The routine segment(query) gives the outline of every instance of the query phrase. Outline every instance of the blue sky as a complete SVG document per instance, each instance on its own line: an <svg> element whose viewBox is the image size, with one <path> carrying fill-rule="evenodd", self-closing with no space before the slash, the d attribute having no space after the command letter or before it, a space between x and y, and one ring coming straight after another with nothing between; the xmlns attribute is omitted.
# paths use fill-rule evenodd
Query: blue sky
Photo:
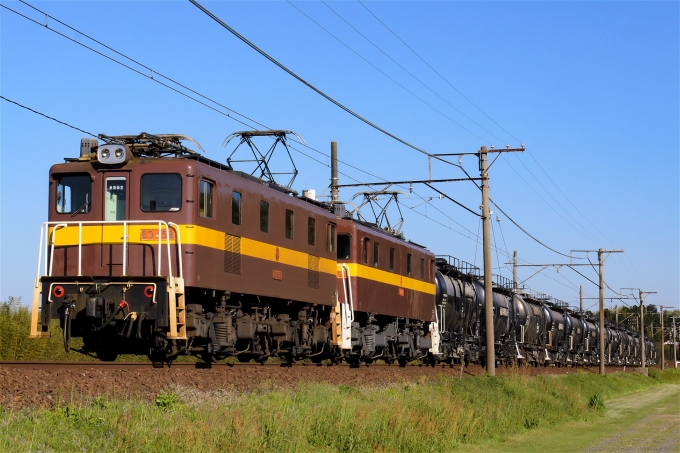
<svg viewBox="0 0 680 453"><path fill-rule="evenodd" d="M482 146L526 145L527 153L502 156L491 169L491 196L505 212L538 239L556 250L623 248L626 254L612 255L606 262L605 279L610 288L633 287L659 291L647 302L678 306L679 244L679 49L678 2L370 2L363 3L449 82L442 80L357 2L241 2L203 2L216 15L289 68L331 96L383 128L431 153L472 152ZM385 179L426 179L427 158L358 121L277 68L187 2L50 2L29 2L45 12L157 71L271 128L295 130L315 149L328 155L331 140L338 140L341 160ZM246 127L2 8L0 12L0 91L8 98L90 132L107 134L184 133L199 141L213 160L224 161L228 154L220 143L228 134ZM50 165L78 154L82 134L1 100L0 205L0 299L18 295L28 302L36 269L40 224L47 219L47 176ZM481 265L481 246L474 237L482 232L477 218L424 187L402 196L406 237L435 251ZM495 272L511 278L505 254L517 249L520 259L530 263L560 263L565 259L537 244L494 208L495 251L493 257ZM597 287L568 268L545 271L527 282L532 288L577 305L579 284L589 296L597 296ZM293 151L300 173L294 186L327 193L329 168ZM437 186L473 210L480 206L479 192L469 183L457 182ZM45 24L45 17L20 2L3 0L2 4ZM48 26L114 57L113 53L50 20ZM432 178L463 177L459 169L434 163ZM347 25L333 10L422 82L418 82ZM376 179L342 163L339 170L361 181ZM470 157L462 159L466 171L477 174L477 163ZM300 148L327 165L328 157ZM345 44L332 37L298 10L304 12ZM348 199L359 190L344 189L340 198ZM580 268L588 278L597 281L592 269ZM520 281L534 272L522 267ZM436 197L425 205L419 197Z"/></svg>

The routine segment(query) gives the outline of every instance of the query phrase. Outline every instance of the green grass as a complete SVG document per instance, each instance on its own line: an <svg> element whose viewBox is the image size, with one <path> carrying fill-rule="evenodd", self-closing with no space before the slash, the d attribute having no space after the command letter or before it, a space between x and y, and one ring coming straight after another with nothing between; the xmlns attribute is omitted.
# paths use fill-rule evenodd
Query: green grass
<svg viewBox="0 0 680 453"><path fill-rule="evenodd" d="M78 352L83 346L82 338L72 338L71 345L72 352L65 352L63 344L63 332L57 319L51 321L49 330L51 334L50 338L42 339L29 339L30 327L30 318L31 314L27 306L22 306L20 298L14 298L10 296L7 301L0 302L0 360L28 360L39 361L43 360L58 361L98 361L93 353L86 355ZM148 361L147 356L133 355L121 355L115 360L121 362ZM194 357L184 356L179 356L176 361L196 361Z"/></svg>
<svg viewBox="0 0 680 453"><path fill-rule="evenodd" d="M497 378L481 377L447 378L373 387L334 386L325 384L303 384L292 390L273 389L239 393L228 391L203 392L179 386L166 390L151 401L109 401L99 396L86 405L69 405L49 410L0 411L0 451L123 451L204 452L208 451L279 452L437 452L454 451L482 443L501 442L510 435L557 426L569 422L599 419L603 413L598 404L588 404L594 399L608 400L613 397L657 386L661 383L680 382L680 373L670 370L663 373L655 372L649 377L636 374L617 373L604 376L582 373L573 375L528 377L512 376Z"/></svg>

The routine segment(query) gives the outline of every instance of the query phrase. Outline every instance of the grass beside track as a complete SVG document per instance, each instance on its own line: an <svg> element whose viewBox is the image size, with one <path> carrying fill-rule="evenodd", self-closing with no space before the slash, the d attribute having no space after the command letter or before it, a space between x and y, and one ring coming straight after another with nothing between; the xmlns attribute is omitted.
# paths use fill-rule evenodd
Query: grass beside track
<svg viewBox="0 0 680 453"><path fill-rule="evenodd" d="M24 410L13 412L0 409L0 451L80 452L128 451L198 452L217 451L260 452L434 452L459 451L475 445L493 449L510 437L571 422L594 423L603 417L608 400L628 393L650 389L664 383L680 383L680 373L674 370L662 372L650 369L650 377L629 373L618 373L602 376L586 373L556 376L523 377L519 376L454 378L450 377L374 387L333 386L315 383L302 384L293 390L273 389L242 393L227 391L202 392L178 385L158 395L155 401L107 401L99 396L86 405L69 405L49 410Z"/></svg>

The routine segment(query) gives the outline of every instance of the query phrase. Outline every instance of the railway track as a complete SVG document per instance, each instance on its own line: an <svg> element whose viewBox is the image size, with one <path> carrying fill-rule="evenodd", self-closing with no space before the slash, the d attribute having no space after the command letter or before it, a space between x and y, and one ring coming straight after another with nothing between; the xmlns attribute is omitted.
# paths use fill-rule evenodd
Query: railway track
<svg viewBox="0 0 680 453"><path fill-rule="evenodd" d="M460 365L452 365L441 364L434 366L428 366L420 364L408 364L404 366L393 364L375 363L371 364L353 365L345 363L338 364L288 363L230 363L220 362L216 363L194 362L174 362L170 365L148 362L109 362L87 361L0 361L0 368L11 369L86 369L119 370L144 369L160 368L188 370L192 369L269 368L283 369L288 368L305 369L351 368L360 369L389 368L396 371L401 368L411 369L418 368L435 370L440 369L460 369ZM552 366L550 367L540 367L535 369L545 373L560 370L560 374L568 370L591 372L598 372L598 366L586 367L565 367L559 368ZM634 367L616 366L618 367L608 367L608 372L623 371L632 371ZM467 372L468 367L463 368L467 374L479 374L480 366L472 365L476 372L472 373ZM528 367L520 367L519 370L528 370ZM500 367L505 368L510 369L510 367Z"/></svg>
<svg viewBox="0 0 680 453"><path fill-rule="evenodd" d="M203 362L174 362L170 365L147 362L106 362L84 361L0 361L0 368L58 369L71 368L126 369L170 368L189 369L234 368L260 368L264 367L271 368L326 368L331 367L354 368L392 368L397 369L401 367L396 364L391 365L378 363L357 366L344 363L335 365L304 363L228 363L220 362L211 364ZM433 368L422 365L410 364L405 367Z"/></svg>

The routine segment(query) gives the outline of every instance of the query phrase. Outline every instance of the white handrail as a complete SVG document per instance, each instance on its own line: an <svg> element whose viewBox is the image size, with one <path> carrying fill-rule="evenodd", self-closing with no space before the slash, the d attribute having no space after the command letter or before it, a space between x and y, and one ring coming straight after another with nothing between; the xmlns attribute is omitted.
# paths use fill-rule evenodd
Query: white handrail
<svg viewBox="0 0 680 453"><path fill-rule="evenodd" d="M157 269L157 275L161 276L161 247L162 249L161 242L162 238L161 231L161 224L159 220L158 225L158 238Z"/></svg>
<svg viewBox="0 0 680 453"><path fill-rule="evenodd" d="M166 234L165 240L168 266L168 275L172 277L172 264L170 226L176 231L176 244L179 249L179 269L180 277L183 277L180 228L177 224L160 220L133 220L113 221L96 220L92 221L68 222L44 222L41 227L37 272L36 278L40 279L40 268L43 261L43 239L44 241L44 268L43 275L52 276L57 229L72 226L78 226L78 276L82 276L82 235L83 225L108 225L121 223L123 228L123 264L122 274L127 275L127 260L128 230L129 224L157 224L158 242L157 275L161 276L162 257L163 229ZM50 240L49 227L53 227Z"/></svg>
<svg viewBox="0 0 680 453"><path fill-rule="evenodd" d="M78 276L82 276L82 266L81 268L82 260L82 222L79 222L79 233L78 254Z"/></svg>
<svg viewBox="0 0 680 453"><path fill-rule="evenodd" d="M126 277L126 268L127 262L126 258L127 254L127 222L123 220L123 244L122 271L122 275Z"/></svg>
<svg viewBox="0 0 680 453"><path fill-rule="evenodd" d="M50 256L49 273L48 275L50 276L52 275L53 265L54 245L56 234L57 229L61 227L65 227L68 225L64 223L59 223L54 226L54 228L52 232L52 243Z"/></svg>
<svg viewBox="0 0 680 453"><path fill-rule="evenodd" d="M181 237L179 225L176 224L172 222L168 222L168 225L173 228L176 232L176 243L180 252L179 259L179 277L183 279L183 263L181 251L182 250L181 243Z"/></svg>
<svg viewBox="0 0 680 453"><path fill-rule="evenodd" d="M351 277L349 268L346 264L342 264L343 276L344 281L344 275L346 270L347 279L346 280L349 287L349 300L347 294L347 290L345 285L343 281L343 288L345 292L345 303L349 302L351 318L350 321L354 323L354 315L353 300L351 284Z"/></svg>

